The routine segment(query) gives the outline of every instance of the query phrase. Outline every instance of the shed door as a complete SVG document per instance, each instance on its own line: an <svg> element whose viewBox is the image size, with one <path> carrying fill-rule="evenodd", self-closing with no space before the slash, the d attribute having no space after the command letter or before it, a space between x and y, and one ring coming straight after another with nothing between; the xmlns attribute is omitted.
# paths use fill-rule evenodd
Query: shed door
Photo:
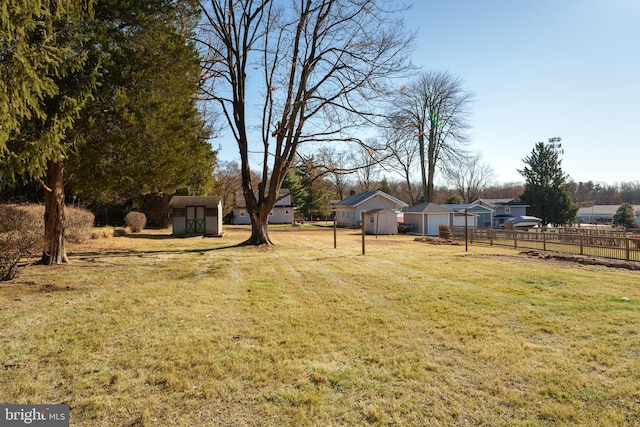
<svg viewBox="0 0 640 427"><path fill-rule="evenodd" d="M204 234L205 230L205 206L186 206L186 234Z"/></svg>

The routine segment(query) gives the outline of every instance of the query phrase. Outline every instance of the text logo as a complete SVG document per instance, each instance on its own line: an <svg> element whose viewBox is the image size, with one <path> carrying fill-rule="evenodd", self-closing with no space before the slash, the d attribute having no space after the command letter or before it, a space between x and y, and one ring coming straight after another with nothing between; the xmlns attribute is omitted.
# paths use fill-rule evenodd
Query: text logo
<svg viewBox="0 0 640 427"><path fill-rule="evenodd" d="M0 425L4 427L25 426L48 427L69 427L69 405L65 404L49 405L33 405L29 404L23 405L12 405L0 404Z"/></svg>

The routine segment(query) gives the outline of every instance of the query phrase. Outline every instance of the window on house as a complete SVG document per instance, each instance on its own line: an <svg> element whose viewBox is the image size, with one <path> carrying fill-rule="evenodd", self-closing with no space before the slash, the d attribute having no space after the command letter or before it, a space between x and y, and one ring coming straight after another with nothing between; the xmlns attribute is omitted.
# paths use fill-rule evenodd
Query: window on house
<svg viewBox="0 0 640 427"><path fill-rule="evenodd" d="M245 216L245 212L241 211L240 214L241 217L244 217Z"/></svg>
<svg viewBox="0 0 640 427"><path fill-rule="evenodd" d="M506 214L510 213L510 207L505 207L505 213L508 213Z"/></svg>
<svg viewBox="0 0 640 427"><path fill-rule="evenodd" d="M289 209L286 209L285 212L286 215L289 215L290 213Z"/></svg>

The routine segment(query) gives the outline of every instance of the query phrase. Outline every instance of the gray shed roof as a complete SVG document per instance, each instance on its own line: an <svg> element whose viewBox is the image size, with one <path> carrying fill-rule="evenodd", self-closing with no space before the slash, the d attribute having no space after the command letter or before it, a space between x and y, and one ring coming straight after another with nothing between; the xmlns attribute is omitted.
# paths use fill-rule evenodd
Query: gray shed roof
<svg viewBox="0 0 640 427"><path fill-rule="evenodd" d="M367 200L378 195L379 195L400 206L408 206L406 203L380 190L376 190L374 191L368 191L353 195L342 200L334 205L334 207L355 207L361 204Z"/></svg>
<svg viewBox="0 0 640 427"><path fill-rule="evenodd" d="M221 198L217 196L173 196L169 203L169 205L173 207L196 206L214 207L221 203Z"/></svg>
<svg viewBox="0 0 640 427"><path fill-rule="evenodd" d="M460 212L465 210L466 209L472 210L470 209L472 209L488 211L493 211L490 207L473 203L469 203L471 204L442 204L441 206Z"/></svg>
<svg viewBox="0 0 640 427"><path fill-rule="evenodd" d="M408 213L452 213L452 210L437 204L430 202L426 202L424 203L407 208L404 209L403 212Z"/></svg>

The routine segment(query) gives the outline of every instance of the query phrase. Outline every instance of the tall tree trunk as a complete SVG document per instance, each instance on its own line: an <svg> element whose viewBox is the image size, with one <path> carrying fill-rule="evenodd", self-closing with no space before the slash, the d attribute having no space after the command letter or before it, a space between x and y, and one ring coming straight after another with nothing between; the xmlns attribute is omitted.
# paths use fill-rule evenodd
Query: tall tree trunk
<svg viewBox="0 0 640 427"><path fill-rule="evenodd" d="M434 182L436 162L436 148L437 140L436 142L437 135L434 124L432 122L429 132L427 152L428 152L427 157L428 166L427 169L427 185L426 189L425 202L434 202Z"/></svg>
<svg viewBox="0 0 640 427"><path fill-rule="evenodd" d="M42 256L41 263L47 265L67 263L68 259L65 248L65 225L64 196L63 177L64 167L62 162L55 162L50 160L48 163L45 185L45 212L44 216L45 234L45 246Z"/></svg>
<svg viewBox="0 0 640 427"><path fill-rule="evenodd" d="M251 188L246 187L243 192L246 206L251 222L252 233L249 239L242 243L244 245L273 245L268 234L268 223L269 215L275 202L275 197L264 199L259 203L251 189ZM269 202L273 200L272 204Z"/></svg>
<svg viewBox="0 0 640 427"><path fill-rule="evenodd" d="M269 229L267 224L269 223L269 212L265 215L261 215L260 213L263 209L259 209L255 215L250 215L251 219L251 237L243 244L248 245L256 246L265 245L274 245L269 238Z"/></svg>
<svg viewBox="0 0 640 427"><path fill-rule="evenodd" d="M410 175L407 170L407 172L405 175L405 179L407 188L412 206L416 205L416 202L411 182Z"/></svg>
<svg viewBox="0 0 640 427"><path fill-rule="evenodd" d="M424 131L421 131L418 138L419 142L420 158L421 173L422 183L422 194L423 202L428 202L427 179L427 173L425 145Z"/></svg>

